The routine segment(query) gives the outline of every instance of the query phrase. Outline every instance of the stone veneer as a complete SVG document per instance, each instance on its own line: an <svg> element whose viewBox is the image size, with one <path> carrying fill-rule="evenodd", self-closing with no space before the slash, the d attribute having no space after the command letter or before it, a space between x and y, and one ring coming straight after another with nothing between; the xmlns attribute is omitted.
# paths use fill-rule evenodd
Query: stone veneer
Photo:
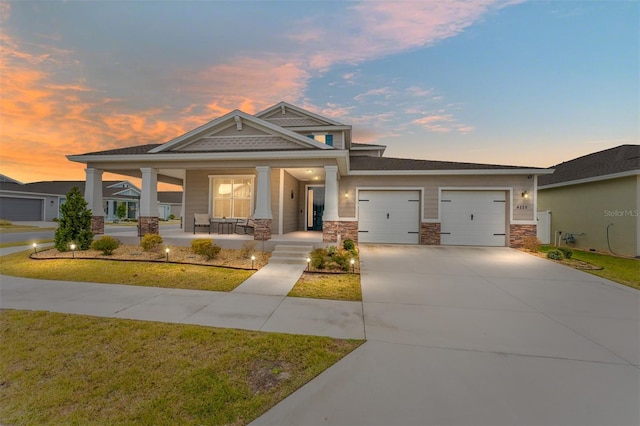
<svg viewBox="0 0 640 426"><path fill-rule="evenodd" d="M441 228L441 223L420 223L420 245L441 245L441 234L440 236Z"/></svg>
<svg viewBox="0 0 640 426"><path fill-rule="evenodd" d="M254 240L261 240L265 241L271 239L271 227L272 219L254 219Z"/></svg>
<svg viewBox="0 0 640 426"><path fill-rule="evenodd" d="M512 224L510 226L509 243L509 247L516 248L522 248L524 245L526 237L537 237L537 225L522 225Z"/></svg>
<svg viewBox="0 0 640 426"><path fill-rule="evenodd" d="M141 236L148 234L159 234L159 217L142 217L142 215L139 219L139 230Z"/></svg>
<svg viewBox="0 0 640 426"><path fill-rule="evenodd" d="M337 243L338 236L339 234L342 241L350 239L357 243L358 241L358 221L323 221L323 242L332 242Z"/></svg>
<svg viewBox="0 0 640 426"><path fill-rule="evenodd" d="M104 234L104 228L105 224L104 221L104 216L92 216L91 221L91 232L95 235L99 235Z"/></svg>

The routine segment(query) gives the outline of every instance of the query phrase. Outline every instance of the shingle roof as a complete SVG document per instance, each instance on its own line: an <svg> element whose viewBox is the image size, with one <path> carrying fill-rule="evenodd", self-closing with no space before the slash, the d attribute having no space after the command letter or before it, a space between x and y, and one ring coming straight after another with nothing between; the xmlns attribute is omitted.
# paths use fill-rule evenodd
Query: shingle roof
<svg viewBox="0 0 640 426"><path fill-rule="evenodd" d="M182 191L158 191L157 195L158 201L163 203L180 204L182 203Z"/></svg>
<svg viewBox="0 0 640 426"><path fill-rule="evenodd" d="M94 152L82 154L80 155L126 155L145 154L154 148L155 148L163 144L147 144L145 145L140 145L134 146Z"/></svg>
<svg viewBox="0 0 640 426"><path fill-rule="evenodd" d="M468 163L442 161L422 160L382 157L352 156L350 159L351 170L357 171L366 170L407 170L411 171L424 170L468 170L511 169L539 169L535 167L526 167L486 164Z"/></svg>
<svg viewBox="0 0 640 426"><path fill-rule="evenodd" d="M37 182L22 184L0 183L0 189L21 192L57 195L66 195L74 186L80 188L78 189L84 194L85 181L40 181L42 182ZM108 186L121 182L122 181L103 181L103 197L113 197L131 199L135 199L138 197L125 195L115 195L117 192L124 191L126 188L108 188Z"/></svg>
<svg viewBox="0 0 640 426"><path fill-rule="evenodd" d="M640 170L640 145L622 145L620 146L590 154L553 166L555 172L550 175L540 176L538 182L540 186L543 186L609 175L636 170Z"/></svg>

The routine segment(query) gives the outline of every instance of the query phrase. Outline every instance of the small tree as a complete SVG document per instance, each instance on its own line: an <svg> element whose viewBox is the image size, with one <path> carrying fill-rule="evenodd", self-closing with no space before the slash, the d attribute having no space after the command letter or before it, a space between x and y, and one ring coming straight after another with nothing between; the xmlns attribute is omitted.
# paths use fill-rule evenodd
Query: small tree
<svg viewBox="0 0 640 426"><path fill-rule="evenodd" d="M88 204L77 187L73 187L66 196L66 201L60 208L61 215L58 223L58 227L55 232L55 248L61 251L67 251L71 242L75 243L78 250L86 250L90 247L93 237L91 230L91 221L92 215L91 210L87 209Z"/></svg>
<svg viewBox="0 0 640 426"><path fill-rule="evenodd" d="M121 203L123 204L119 204L116 209L116 215L120 220L124 220L126 218L127 214L127 207L125 203Z"/></svg>

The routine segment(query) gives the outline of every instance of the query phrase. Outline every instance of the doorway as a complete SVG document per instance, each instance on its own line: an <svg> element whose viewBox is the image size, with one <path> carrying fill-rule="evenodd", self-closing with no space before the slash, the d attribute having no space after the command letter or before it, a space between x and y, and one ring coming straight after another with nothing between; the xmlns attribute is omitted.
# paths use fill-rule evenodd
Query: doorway
<svg viewBox="0 0 640 426"><path fill-rule="evenodd" d="M308 231L322 231L322 218L324 210L324 194L325 190L324 186L307 186L307 194L306 192L307 202L306 229Z"/></svg>

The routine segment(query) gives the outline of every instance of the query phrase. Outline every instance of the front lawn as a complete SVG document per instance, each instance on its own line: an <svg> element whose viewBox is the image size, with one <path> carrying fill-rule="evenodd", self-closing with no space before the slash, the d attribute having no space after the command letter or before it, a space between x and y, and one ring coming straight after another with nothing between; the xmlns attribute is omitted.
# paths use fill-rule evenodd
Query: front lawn
<svg viewBox="0 0 640 426"><path fill-rule="evenodd" d="M28 246L34 244L32 243L36 243L39 245L49 243L51 243L55 240L51 239L37 239L35 240L26 241L14 242L10 242L0 243L0 248L16 247L23 246Z"/></svg>
<svg viewBox="0 0 640 426"><path fill-rule="evenodd" d="M0 331L3 340L0 348L0 424L215 424L244 425L250 422L359 346L362 342L319 337L222 329L189 325L160 323L42 312L14 311L0 311Z"/></svg>
<svg viewBox="0 0 640 426"><path fill-rule="evenodd" d="M0 257L0 274L29 278L52 280L119 284L173 288L221 291L231 291L251 276L255 271L238 270L208 266L164 263L125 262L121 261L109 260L61 259L51 260L34 260L29 258L31 251L26 251Z"/></svg>
<svg viewBox="0 0 640 426"><path fill-rule="evenodd" d="M360 275L356 274L327 274L309 273L305 272L298 281L288 295L290 297L299 297L354 301L361 301L362 297L360 281Z"/></svg>
<svg viewBox="0 0 640 426"><path fill-rule="evenodd" d="M583 271L599 276L628 286L636 289L640 289L640 260L636 259L619 257L600 253L583 251L577 250L573 250L573 254L572 258L581 261L586 262L601 268L601 270L594 270L586 269ZM555 247L550 246L542 246L541 252L546 253ZM572 267L571 262L562 261Z"/></svg>

